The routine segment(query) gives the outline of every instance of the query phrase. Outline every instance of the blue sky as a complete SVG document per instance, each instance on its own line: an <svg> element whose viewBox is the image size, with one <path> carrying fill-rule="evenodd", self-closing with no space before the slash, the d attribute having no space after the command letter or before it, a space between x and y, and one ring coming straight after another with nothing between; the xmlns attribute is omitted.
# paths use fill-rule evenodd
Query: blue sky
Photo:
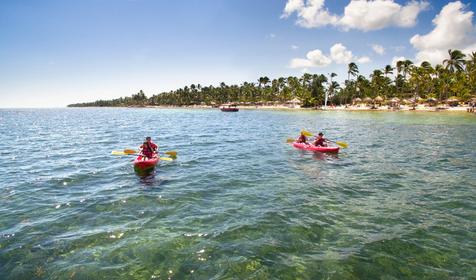
<svg viewBox="0 0 476 280"><path fill-rule="evenodd" d="M375 68L382 68L397 57L405 57L417 61L439 57L448 47L472 50L476 45L473 13L476 8L468 0L459 2L443 1L415 2L384 0L389 7L403 9L412 3L418 3L410 13L409 22L400 20L409 14L398 14L398 9L373 12L370 1L360 1L369 6L371 17L359 14L348 17L345 11L351 11L350 1L338 0L293 0L291 12L284 16L287 1L216 0L164 1L140 0L84 0L80 1L44 0L5 0L0 2L0 107L60 107L72 103L128 96L143 89L148 96L194 83L203 85L255 81L261 76L273 78L281 76L300 75L305 71L324 74L336 72L341 81L345 79L347 62L361 59L366 63L358 63L361 73L366 75ZM467 23L446 34L433 31L438 27L431 21L451 3L453 8L448 10L438 24L444 32L449 32L444 26L452 25L445 18L461 18ZM367 26L361 25L365 19L384 14L378 23L369 21ZM380 55L373 50L373 45L380 45L385 51ZM327 22L320 18L321 12L333 18ZM417 34L424 37L409 40Z"/></svg>

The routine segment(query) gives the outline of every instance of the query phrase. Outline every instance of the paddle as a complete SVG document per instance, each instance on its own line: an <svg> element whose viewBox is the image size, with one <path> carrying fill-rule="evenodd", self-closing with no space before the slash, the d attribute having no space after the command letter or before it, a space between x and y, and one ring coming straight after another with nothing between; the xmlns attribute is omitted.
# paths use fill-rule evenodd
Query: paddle
<svg viewBox="0 0 476 280"><path fill-rule="evenodd" d="M304 130L302 130L301 133L307 137L311 137L315 135L314 134L308 131Z"/></svg>
<svg viewBox="0 0 476 280"><path fill-rule="evenodd" d="M334 141L326 139L329 141L334 143L343 148L347 148L348 146L349 145L345 142L339 141Z"/></svg>
<svg viewBox="0 0 476 280"><path fill-rule="evenodd" d="M301 130L301 132L304 136L308 137L312 137L314 135L310 132L305 130ZM291 143L295 141L296 140L292 138L288 138L286 141L287 143Z"/></svg>
<svg viewBox="0 0 476 280"><path fill-rule="evenodd" d="M325 140L329 140L327 141L334 143L343 148L347 148L349 145L345 142L339 141L335 141L327 139ZM313 136L313 133L312 133L308 131L302 130L301 133L302 133L306 136L309 137Z"/></svg>
<svg viewBox="0 0 476 280"><path fill-rule="evenodd" d="M130 149L124 149L124 151L112 151L111 154L114 155L138 155L138 152L134 150ZM170 157L160 157L160 160L168 161L172 161L177 158L177 152L175 151L168 151L164 153L170 155Z"/></svg>

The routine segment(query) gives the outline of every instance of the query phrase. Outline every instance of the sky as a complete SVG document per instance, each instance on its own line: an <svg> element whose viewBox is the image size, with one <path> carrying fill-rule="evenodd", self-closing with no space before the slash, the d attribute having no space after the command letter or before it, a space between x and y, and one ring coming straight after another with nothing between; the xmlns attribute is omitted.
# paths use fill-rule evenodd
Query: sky
<svg viewBox="0 0 476 280"><path fill-rule="evenodd" d="M362 75L368 75L373 69L380 69L401 59L409 59L416 63L427 61L436 64L446 57L448 49L459 49L469 53L476 50L475 4L469 0L455 1L341 0L288 0L276 1L234 0L198 0L176 1L154 0L88 0L74 1L52 0L1 0L0 5L0 107L63 107L68 104L129 96L142 90L149 96L192 84L217 85L221 82L239 84L245 81L256 82L260 76L274 77L301 76L304 72L322 74L337 73L340 83L347 78L347 66L349 62L356 62Z"/></svg>

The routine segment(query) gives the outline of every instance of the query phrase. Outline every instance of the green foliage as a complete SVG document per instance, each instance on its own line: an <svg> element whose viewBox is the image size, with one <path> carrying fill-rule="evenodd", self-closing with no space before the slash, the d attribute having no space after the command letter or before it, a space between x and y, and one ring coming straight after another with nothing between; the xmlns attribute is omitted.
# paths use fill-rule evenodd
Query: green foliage
<svg viewBox="0 0 476 280"><path fill-rule="evenodd" d="M347 78L343 86L332 79L337 75L333 72L329 78L322 74L312 74L306 73L299 77L281 77L272 80L266 76L258 78L256 83L245 82L240 85L226 85L223 81L218 87L197 85L193 84L173 91L156 94L148 98L142 90L132 96L110 100L99 100L95 102L72 104L68 107L104 107L120 107L133 106L138 107L151 105L180 106L203 105L217 105L234 102L250 105L259 105L267 103L284 103L295 98L299 99L304 107L320 106L324 104L325 94L329 93L329 103L334 104L349 104L357 97L363 99L368 97L373 98L380 96L387 100L394 97L410 99L435 97L441 102L455 95L460 101L467 101L476 95L476 53L472 53L468 57L458 50L448 50L449 58L444 60L442 65L437 65L434 69L429 62L423 62L419 67L409 60L397 61L396 68L386 65L382 70L378 69L374 70L368 79L359 74L358 66L353 62L348 65ZM388 76L394 74L393 80Z"/></svg>

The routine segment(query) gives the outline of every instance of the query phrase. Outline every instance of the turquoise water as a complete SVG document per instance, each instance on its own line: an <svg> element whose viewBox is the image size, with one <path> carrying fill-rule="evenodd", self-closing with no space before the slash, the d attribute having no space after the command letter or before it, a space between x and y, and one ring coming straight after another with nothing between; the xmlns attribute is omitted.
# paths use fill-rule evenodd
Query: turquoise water
<svg viewBox="0 0 476 280"><path fill-rule="evenodd" d="M476 273L476 117L469 114L422 113L241 111L237 113L223 113L216 110L100 109L34 109L28 110L0 110L0 279L316 279L475 279ZM110 156L111 151L137 147L146 135L151 135L160 146L161 151L177 150L179 158L174 162L161 162L155 174L142 178L134 174L131 157ZM347 142L351 146L335 156L299 151L284 143L286 138L296 136L301 127L314 131L324 130L328 137Z"/></svg>

